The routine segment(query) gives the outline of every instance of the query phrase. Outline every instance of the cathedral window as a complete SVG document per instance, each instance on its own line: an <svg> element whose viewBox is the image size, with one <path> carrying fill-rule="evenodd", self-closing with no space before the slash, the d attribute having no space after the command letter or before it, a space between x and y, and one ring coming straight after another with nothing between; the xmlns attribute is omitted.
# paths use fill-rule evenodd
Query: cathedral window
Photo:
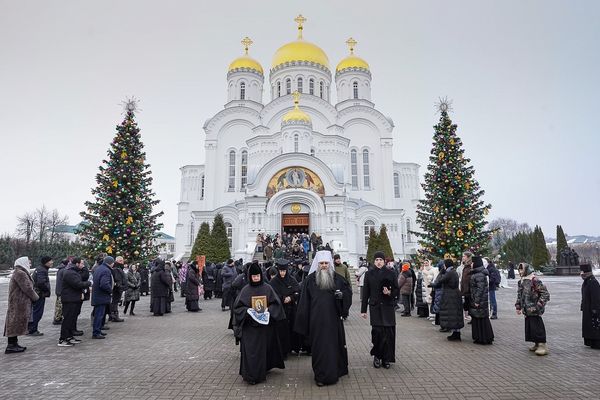
<svg viewBox="0 0 600 400"><path fill-rule="evenodd" d="M232 224L228 222L225 222L226 232L227 237L230 250L232 248L232 244L233 232Z"/></svg>
<svg viewBox="0 0 600 400"><path fill-rule="evenodd" d="M201 180L200 195L200 199L202 199L204 198L205 182L205 177L206 176L202 175Z"/></svg>
<svg viewBox="0 0 600 400"><path fill-rule="evenodd" d="M240 100L244 100L245 99L246 91L246 86L244 82L240 83Z"/></svg>
<svg viewBox="0 0 600 400"><path fill-rule="evenodd" d="M314 95L314 79L310 78L312 79L309 79L309 94Z"/></svg>
<svg viewBox="0 0 600 400"><path fill-rule="evenodd" d="M241 154L241 190L245 189L247 184L247 177L248 157L248 153L245 149Z"/></svg>
<svg viewBox="0 0 600 400"><path fill-rule="evenodd" d="M400 197L400 180L399 175L397 172L393 174L394 191L394 195L397 199L398 198Z"/></svg>
<svg viewBox="0 0 600 400"><path fill-rule="evenodd" d="M236 155L235 151L231 150L229 154L229 174L228 187L228 191L234 191L235 189L235 173Z"/></svg>
<svg viewBox="0 0 600 400"><path fill-rule="evenodd" d="M188 244L191 245L194 243L194 223L193 221L190 222L190 226L189 235Z"/></svg>
<svg viewBox="0 0 600 400"><path fill-rule="evenodd" d="M276 89L277 93L277 97L280 97L281 95L281 82L279 81L277 81L276 87L277 87Z"/></svg>
<svg viewBox="0 0 600 400"><path fill-rule="evenodd" d="M407 242L412 242L411 224L411 223L410 219L407 219L406 222L406 232Z"/></svg>
<svg viewBox="0 0 600 400"><path fill-rule="evenodd" d="M353 83L353 97L354 99L358 99L358 83L359 82L355 81Z"/></svg>
<svg viewBox="0 0 600 400"><path fill-rule="evenodd" d="M370 220L366 220L368 221L365 221L363 227L364 239L365 247L368 247L369 238L371 229L375 230L375 225L374 221Z"/></svg>
<svg viewBox="0 0 600 400"><path fill-rule="evenodd" d="M320 98L324 99L324 82L322 81L320 81L319 86L319 94Z"/></svg>
<svg viewBox="0 0 600 400"><path fill-rule="evenodd" d="M297 90L299 93L303 93L303 80L300 76L297 80Z"/></svg>
<svg viewBox="0 0 600 400"><path fill-rule="evenodd" d="M370 187L370 175L369 156L369 152L366 148L364 151L363 149L363 183L364 189L369 189Z"/></svg>
<svg viewBox="0 0 600 400"><path fill-rule="evenodd" d="M286 93L287 95L291 94L291 80L292 79L288 78L286 80Z"/></svg>
<svg viewBox="0 0 600 400"><path fill-rule="evenodd" d="M296 134L294 136L294 152L299 152L299 136L300 135Z"/></svg>
<svg viewBox="0 0 600 400"><path fill-rule="evenodd" d="M354 190L358 190L358 174L357 155L357 151L355 150L351 150L351 173L352 189Z"/></svg>

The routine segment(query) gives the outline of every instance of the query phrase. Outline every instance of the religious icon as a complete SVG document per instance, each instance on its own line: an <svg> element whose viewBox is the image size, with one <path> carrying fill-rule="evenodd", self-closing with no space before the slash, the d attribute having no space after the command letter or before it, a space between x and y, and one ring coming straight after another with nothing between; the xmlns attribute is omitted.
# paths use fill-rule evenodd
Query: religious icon
<svg viewBox="0 0 600 400"><path fill-rule="evenodd" d="M266 311L267 297L265 296L252 296L251 301L252 308L257 312L262 313Z"/></svg>

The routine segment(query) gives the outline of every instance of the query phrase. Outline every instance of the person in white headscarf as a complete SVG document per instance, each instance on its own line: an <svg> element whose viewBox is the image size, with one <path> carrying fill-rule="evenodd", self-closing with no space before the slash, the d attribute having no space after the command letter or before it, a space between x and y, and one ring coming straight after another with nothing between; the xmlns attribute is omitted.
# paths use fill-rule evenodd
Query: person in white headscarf
<svg viewBox="0 0 600 400"><path fill-rule="evenodd" d="M28 323L32 316L32 302L38 301L39 297L35 291L33 285L33 281L30 275L29 270L31 263L28 257L19 257L14 264L14 270L9 284L7 313L5 319L4 336L8 337L8 344L4 353L8 354L24 352L26 348L18 344L18 336L24 335L28 333Z"/></svg>
<svg viewBox="0 0 600 400"><path fill-rule="evenodd" d="M348 360L343 322L342 318L348 316L352 293L348 283L335 272L330 251L319 251L315 255L309 274L302 282L302 291L297 311L294 329L299 334L310 339L310 345L312 353L312 366L316 385L321 386L336 383L341 376L348 374Z"/></svg>

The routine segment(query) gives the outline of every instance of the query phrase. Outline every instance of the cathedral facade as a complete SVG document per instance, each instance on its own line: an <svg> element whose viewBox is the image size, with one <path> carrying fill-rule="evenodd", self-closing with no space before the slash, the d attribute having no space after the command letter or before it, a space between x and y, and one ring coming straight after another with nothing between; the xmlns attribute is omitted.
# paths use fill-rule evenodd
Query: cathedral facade
<svg viewBox="0 0 600 400"><path fill-rule="evenodd" d="M253 257L257 233L274 234L284 232L316 232L346 260L353 262L366 253L369 230L385 224L397 260L416 251L416 238L411 232L415 227L416 205L419 198L419 164L396 161L392 158L394 142L392 120L376 109L371 97L371 71L368 63L353 53L356 41L348 39L349 53L332 71L328 57L322 49L303 38L304 17L298 16L298 39L280 47L274 55L266 83L263 66L248 54L251 39L243 39L245 53L230 64L227 75L227 102L223 109L205 122L205 164L182 166L181 171L181 198L178 204L178 223L176 229L176 254L188 257L201 222L212 223L215 213L221 213L225 220L232 254L247 261ZM263 97L263 92L269 93L267 102Z"/></svg>

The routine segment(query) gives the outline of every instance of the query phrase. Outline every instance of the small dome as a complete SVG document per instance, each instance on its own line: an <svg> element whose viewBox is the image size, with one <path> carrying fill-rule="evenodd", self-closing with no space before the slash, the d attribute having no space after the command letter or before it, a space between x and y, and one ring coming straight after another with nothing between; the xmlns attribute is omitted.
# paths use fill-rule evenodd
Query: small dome
<svg viewBox="0 0 600 400"><path fill-rule="evenodd" d="M307 20L300 14L295 20L298 24L298 37L295 41L285 44L276 51L273 57L271 68L290 62L298 61L311 62L322 66L329 69L329 59L323 50L315 44L305 41L302 36L303 28L303 23Z"/></svg>
<svg viewBox="0 0 600 400"><path fill-rule="evenodd" d="M370 68L368 63L363 59L355 55L354 54L354 49L357 43L353 38L349 38L346 42L348 46L350 51L350 55L340 61L336 68L336 73L350 68L355 68L369 70Z"/></svg>
<svg viewBox="0 0 600 400"><path fill-rule="evenodd" d="M282 123L299 122L310 124L311 120L310 116L299 108L299 103L300 93L296 91L292 95L294 99L294 108L285 114L282 119Z"/></svg>
<svg viewBox="0 0 600 400"><path fill-rule="evenodd" d="M246 36L241 42L244 47L245 54L231 62L229 66L228 71L229 72L239 69L247 69L256 71L262 75L263 73L263 69L260 63L248 55L249 46L253 43L251 39Z"/></svg>

